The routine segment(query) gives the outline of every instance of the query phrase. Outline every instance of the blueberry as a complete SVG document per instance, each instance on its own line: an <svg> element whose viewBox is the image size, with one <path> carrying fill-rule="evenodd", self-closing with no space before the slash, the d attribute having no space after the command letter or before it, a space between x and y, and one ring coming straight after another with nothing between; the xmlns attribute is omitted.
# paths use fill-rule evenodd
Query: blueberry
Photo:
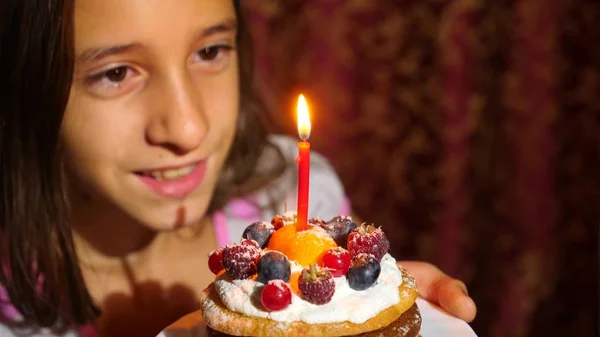
<svg viewBox="0 0 600 337"><path fill-rule="evenodd" d="M256 241L261 248L266 247L272 234L275 230L273 225L269 223L260 221L262 222L256 222L249 225L244 231L241 238L250 239Z"/></svg>
<svg viewBox="0 0 600 337"><path fill-rule="evenodd" d="M367 289L373 285L377 280L381 271L381 267L379 262L373 255L361 253L352 258L351 266L346 276L350 288L359 291Z"/></svg>
<svg viewBox="0 0 600 337"><path fill-rule="evenodd" d="M349 233L357 227L357 223L353 222L351 217L343 216L336 216L320 226L327 231L332 237L335 241L337 245L347 249L347 238Z"/></svg>
<svg viewBox="0 0 600 337"><path fill-rule="evenodd" d="M268 281L278 279L282 280L285 282L289 282L290 279L291 269L289 261L287 257L281 253L276 251L270 251L261 256L258 263L258 276L257 280L262 283L266 284Z"/></svg>

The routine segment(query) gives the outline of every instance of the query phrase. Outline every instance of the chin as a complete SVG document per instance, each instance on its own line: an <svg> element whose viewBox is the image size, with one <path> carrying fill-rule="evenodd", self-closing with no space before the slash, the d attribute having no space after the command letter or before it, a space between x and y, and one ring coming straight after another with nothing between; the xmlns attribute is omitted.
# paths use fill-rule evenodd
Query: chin
<svg viewBox="0 0 600 337"><path fill-rule="evenodd" d="M147 208L154 211L141 214L142 222L148 225L147 226L159 231L165 231L174 230L185 227L190 227L198 224L203 220L206 215L209 200L205 198L193 198L188 200L175 202L170 205L164 205L164 207L151 207Z"/></svg>

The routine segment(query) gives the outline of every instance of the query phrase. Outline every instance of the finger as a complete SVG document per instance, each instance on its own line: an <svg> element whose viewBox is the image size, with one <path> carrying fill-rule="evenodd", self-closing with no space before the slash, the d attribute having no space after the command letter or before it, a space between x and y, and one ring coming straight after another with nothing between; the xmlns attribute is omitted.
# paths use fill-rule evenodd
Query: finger
<svg viewBox="0 0 600 337"><path fill-rule="evenodd" d="M464 283L458 280L446 276L444 279L442 279L436 287L440 306L453 315L467 322L472 322L476 315L476 306L473 300L468 296L466 287Z"/></svg>
<svg viewBox="0 0 600 337"><path fill-rule="evenodd" d="M468 296L467 289L464 283L458 280L454 279L443 273L440 269L429 263L413 261L404 261L400 264L416 279L420 296L427 300L440 306L451 314L470 323L476 317L476 306L473 300Z"/></svg>
<svg viewBox="0 0 600 337"><path fill-rule="evenodd" d="M408 271L410 275L414 277L417 283L420 296L431 302L438 304L439 302L438 295L436 287L440 281L447 277L442 271L430 263L415 261L403 261L398 264Z"/></svg>

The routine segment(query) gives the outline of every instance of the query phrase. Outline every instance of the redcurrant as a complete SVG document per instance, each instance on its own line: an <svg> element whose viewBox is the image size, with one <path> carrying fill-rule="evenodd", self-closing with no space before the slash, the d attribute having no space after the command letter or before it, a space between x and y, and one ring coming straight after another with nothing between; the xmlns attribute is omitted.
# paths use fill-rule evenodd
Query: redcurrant
<svg viewBox="0 0 600 337"><path fill-rule="evenodd" d="M346 275L350 267L351 263L351 258L349 252L341 247L335 247L330 249L323 255L322 262L323 266L329 269L334 277L340 277Z"/></svg>
<svg viewBox="0 0 600 337"><path fill-rule="evenodd" d="M218 249L213 251L209 254L208 262L209 268L215 275L222 271L224 268L222 262L222 249Z"/></svg>
<svg viewBox="0 0 600 337"><path fill-rule="evenodd" d="M261 302L264 308L269 311L278 311L287 308L292 301L291 290L284 281L276 279L277 280L271 280L263 287L261 295Z"/></svg>

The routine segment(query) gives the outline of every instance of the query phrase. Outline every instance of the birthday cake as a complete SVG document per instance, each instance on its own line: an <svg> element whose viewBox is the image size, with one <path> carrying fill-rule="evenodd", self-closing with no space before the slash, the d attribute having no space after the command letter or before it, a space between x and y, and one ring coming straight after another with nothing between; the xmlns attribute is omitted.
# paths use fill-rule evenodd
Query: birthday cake
<svg viewBox="0 0 600 337"><path fill-rule="evenodd" d="M414 278L396 264L396 260L388 253L389 243L382 229L373 225L363 224L357 226L350 217L337 216L330 220L311 219L305 228L298 228L295 213L288 213L273 218L271 222L254 222L246 228L239 243L217 249L210 254L208 261L211 271L216 274L215 281L206 288L201 296L202 312L209 336L263 336L276 337L299 336L359 336L372 337L378 336L419 337L421 318L416 302L418 292Z"/></svg>

